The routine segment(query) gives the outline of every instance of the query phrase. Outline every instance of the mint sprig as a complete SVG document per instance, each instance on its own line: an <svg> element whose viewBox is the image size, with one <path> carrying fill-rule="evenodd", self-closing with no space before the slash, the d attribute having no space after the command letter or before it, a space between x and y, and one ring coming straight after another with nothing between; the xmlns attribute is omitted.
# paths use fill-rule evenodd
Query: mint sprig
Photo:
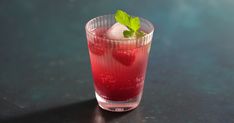
<svg viewBox="0 0 234 123"><path fill-rule="evenodd" d="M127 38L135 36L137 37L141 37L145 35L146 34L142 31L139 31L141 24L140 26L140 21L139 17L133 17L129 15L125 12L121 10L117 10L117 12L115 14L115 20L121 24L127 27L130 30L125 30L123 33L124 37Z"/></svg>

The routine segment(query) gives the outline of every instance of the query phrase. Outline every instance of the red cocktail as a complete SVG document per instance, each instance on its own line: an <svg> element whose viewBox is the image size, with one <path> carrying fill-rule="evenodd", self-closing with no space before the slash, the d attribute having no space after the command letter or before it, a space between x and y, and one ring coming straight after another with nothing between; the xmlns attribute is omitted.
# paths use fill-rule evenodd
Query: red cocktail
<svg viewBox="0 0 234 123"><path fill-rule="evenodd" d="M130 110L134 108L139 104L141 97L143 89L150 48L151 44L151 40L153 35L153 28L152 24L148 21L141 18L142 24L141 30L147 34L140 38L116 39L109 39L106 35L107 31L114 23L112 15L107 15L105 16L101 16L91 20L87 23L86 28L87 38L90 58L95 88L96 95L99 105L103 108L112 111L125 111Z"/></svg>

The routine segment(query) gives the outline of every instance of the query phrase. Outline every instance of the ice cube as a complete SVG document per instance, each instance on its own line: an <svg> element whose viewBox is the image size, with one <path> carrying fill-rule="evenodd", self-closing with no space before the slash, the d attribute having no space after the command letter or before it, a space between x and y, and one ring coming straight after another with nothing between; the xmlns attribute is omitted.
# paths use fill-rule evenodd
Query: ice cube
<svg viewBox="0 0 234 123"><path fill-rule="evenodd" d="M108 29L108 31L106 33L107 38L112 39L124 39L125 38L123 34L124 31L129 29L125 26L119 23L114 23L116 24L112 25L112 27Z"/></svg>

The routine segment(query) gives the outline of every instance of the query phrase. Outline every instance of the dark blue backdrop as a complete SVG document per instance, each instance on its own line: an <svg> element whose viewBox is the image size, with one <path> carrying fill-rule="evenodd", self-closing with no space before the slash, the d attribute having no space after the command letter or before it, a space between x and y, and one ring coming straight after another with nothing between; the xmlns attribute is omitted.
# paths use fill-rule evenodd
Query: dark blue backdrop
<svg viewBox="0 0 234 123"><path fill-rule="evenodd" d="M234 88L234 18L233 14L234 10L234 1L230 0L92 0L0 0L0 120L6 119L10 122L27 122L31 123L48 122L62 123L85 122L93 122L100 123L104 122L119 123L128 122L140 123L144 122L163 123L234 123ZM115 114L103 111L98 108L94 98L94 92L93 88L84 28L86 22L92 18L101 15L114 13L118 9L122 9L133 15L141 16L149 20L155 25L156 29L151 50L150 58L142 103L137 109L131 112L123 114Z"/></svg>

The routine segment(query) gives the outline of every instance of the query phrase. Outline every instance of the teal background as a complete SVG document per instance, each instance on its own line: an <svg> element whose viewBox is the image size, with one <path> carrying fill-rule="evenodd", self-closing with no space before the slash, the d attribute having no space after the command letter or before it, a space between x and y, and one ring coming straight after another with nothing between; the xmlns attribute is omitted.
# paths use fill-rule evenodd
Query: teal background
<svg viewBox="0 0 234 123"><path fill-rule="evenodd" d="M234 18L233 14L234 10L234 1L230 0L0 0L0 122L39 123L93 123L165 123L234 123L234 88ZM143 99L140 106L137 109L130 112L117 114L104 111L97 107L95 99L86 40L84 27L87 21L97 16L114 13L118 9L122 9L133 15L136 15L150 20L155 26L155 30L145 84Z"/></svg>

